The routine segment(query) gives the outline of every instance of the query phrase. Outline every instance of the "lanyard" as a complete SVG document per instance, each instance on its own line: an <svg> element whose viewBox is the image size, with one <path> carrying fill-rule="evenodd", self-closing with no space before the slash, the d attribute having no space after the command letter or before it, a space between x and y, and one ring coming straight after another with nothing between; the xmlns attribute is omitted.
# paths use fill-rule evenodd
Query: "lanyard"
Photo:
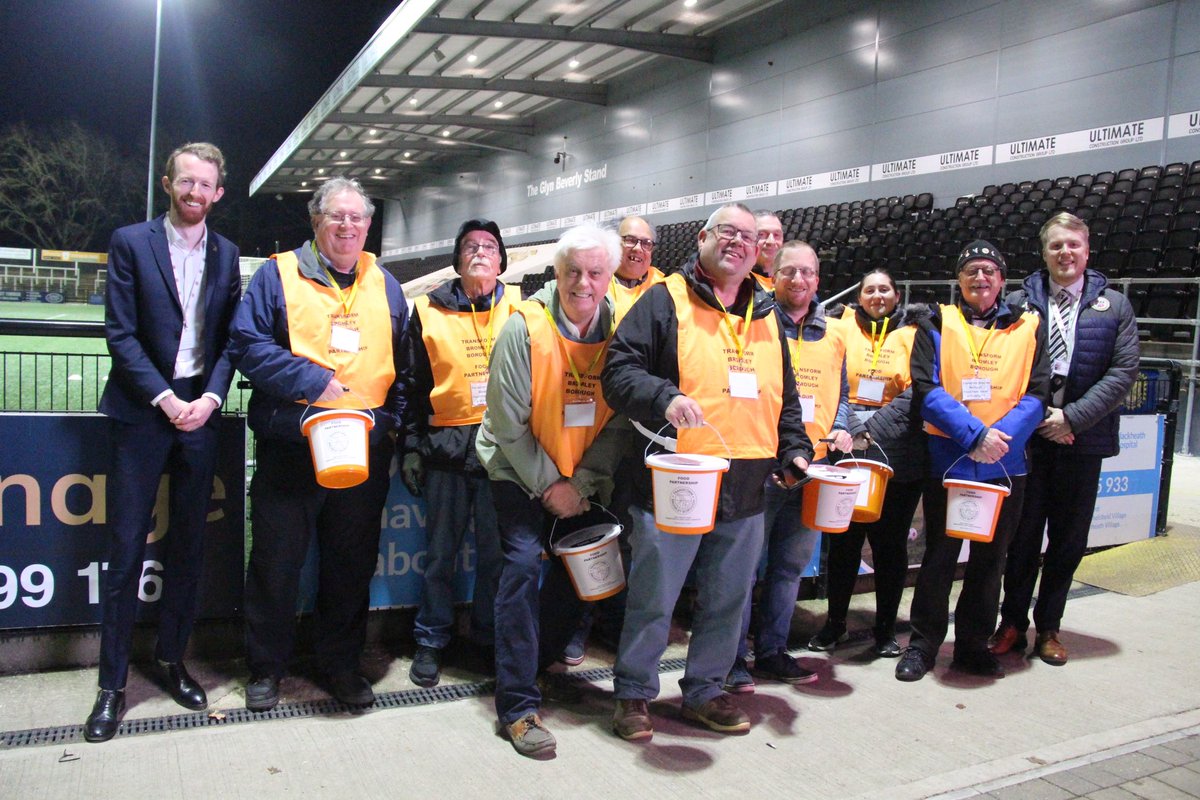
<svg viewBox="0 0 1200 800"><path fill-rule="evenodd" d="M496 306L496 300L498 289L498 285L493 291L488 323L487 340L486 345L480 334L479 327L477 322L474 299L468 298L471 309L473 327L475 331L477 341L481 346L484 352L485 357L485 361L490 363L490 352L494 339L493 335Z"/></svg>
<svg viewBox="0 0 1200 800"><path fill-rule="evenodd" d="M739 358L743 358L744 346L732 323L729 320L730 314L714 290L713 295L723 313L723 319L730 335L734 341L737 352ZM748 331L749 326L754 306L754 297L752 292L750 298L743 322L743 332Z"/></svg>
<svg viewBox="0 0 1200 800"><path fill-rule="evenodd" d="M330 280L331 286L336 293L345 315L349 315L351 309L353 305L359 286L359 277L361 277L361 271L357 274L348 294L344 293L338 284L329 268L321 258L314 241L312 247L314 254L317 258L318 262L322 264Z"/></svg>
<svg viewBox="0 0 1200 800"><path fill-rule="evenodd" d="M883 345L886 338L888 324L891 318L885 317L878 338L876 338L876 322L872 320L871 325L872 357L869 372L870 375L874 375Z"/></svg>
<svg viewBox="0 0 1200 800"><path fill-rule="evenodd" d="M799 372L801 349L803 342L803 329L801 328L798 332L794 348L792 345L792 340L788 337L789 352L790 360L793 367L793 376L798 388L800 384Z"/></svg>
<svg viewBox="0 0 1200 800"><path fill-rule="evenodd" d="M549 309L543 305L543 310L557 336L563 355L569 366L574 379L577 385L582 388L581 374L566 348L565 340ZM608 340L607 336L603 345L597 352L583 374L590 374L606 350Z"/></svg>
<svg viewBox="0 0 1200 800"><path fill-rule="evenodd" d="M1049 308L1051 319L1051 323L1057 328L1066 351L1066 358L1068 363L1071 362L1074 344L1074 337L1069 335L1069 331L1056 299L1052 296L1047 304ZM1073 297L1071 301L1072 307L1074 304Z"/></svg>
<svg viewBox="0 0 1200 800"><path fill-rule="evenodd" d="M976 376L978 376L981 366L980 358L984 351L988 342L995 331L995 323L994 320L986 335L982 343L976 349L974 335L971 330L972 326L968 324L961 310L956 307L956 310L964 327L973 362L975 365Z"/></svg>

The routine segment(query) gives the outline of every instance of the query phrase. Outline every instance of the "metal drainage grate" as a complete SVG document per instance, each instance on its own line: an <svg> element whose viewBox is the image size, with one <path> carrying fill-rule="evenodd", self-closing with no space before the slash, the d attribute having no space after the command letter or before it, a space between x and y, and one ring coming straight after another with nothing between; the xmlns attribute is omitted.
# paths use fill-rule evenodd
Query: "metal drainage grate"
<svg viewBox="0 0 1200 800"><path fill-rule="evenodd" d="M222 709L161 717L123 720L118 727L116 737L225 726L244 723L308 718L346 713L361 714L377 709L390 709L420 706L480 697L494 692L494 680L469 683L450 684L377 694L374 705L367 708L349 706L331 698L282 704L266 712L253 712L244 708ZM0 749L76 743L84 741L82 724L18 731L0 732ZM567 673L567 678L573 681L608 681L614 676L611 667ZM679 671L685 667L685 659L677 658L660 661L659 672Z"/></svg>

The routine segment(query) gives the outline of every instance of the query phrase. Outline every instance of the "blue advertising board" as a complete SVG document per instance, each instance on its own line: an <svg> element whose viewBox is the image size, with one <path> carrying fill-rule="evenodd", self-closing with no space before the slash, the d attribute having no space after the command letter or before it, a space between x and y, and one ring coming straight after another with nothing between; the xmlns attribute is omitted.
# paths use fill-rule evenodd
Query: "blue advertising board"
<svg viewBox="0 0 1200 800"><path fill-rule="evenodd" d="M75 415L2 413L0 421L0 629L99 623L100 619L100 589L107 550L107 487L110 456L110 422L101 415ZM203 618L235 616L241 608L243 583L245 470L244 427L241 419L221 419L218 462L209 509L198 615ZM162 590L161 561L169 515L169 478L162 476L156 506L146 525L148 541L140 590L139 619L153 619Z"/></svg>

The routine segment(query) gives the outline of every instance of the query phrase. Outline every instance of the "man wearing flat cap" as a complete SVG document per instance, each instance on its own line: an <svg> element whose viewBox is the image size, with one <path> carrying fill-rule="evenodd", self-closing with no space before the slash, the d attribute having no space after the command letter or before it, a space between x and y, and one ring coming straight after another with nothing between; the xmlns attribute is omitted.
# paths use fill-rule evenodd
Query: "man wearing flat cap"
<svg viewBox="0 0 1200 800"><path fill-rule="evenodd" d="M472 219L463 223L455 239L453 266L458 275L415 301L407 349L408 403L405 416L402 477L411 494L427 499L427 553L422 597L414 628L417 651L409 674L414 683L428 688L439 683L443 651L449 643L454 620L454 579L456 559L468 527L473 520L476 550L471 632L482 664L491 665L494 640L494 602L501 560L497 523L489 481L477 458L474 442L486 405L489 363L493 343L513 309L513 301L499 277L507 267L507 255L498 225L490 220Z"/></svg>
<svg viewBox="0 0 1200 800"><path fill-rule="evenodd" d="M1009 486L1012 492L1003 500L991 542L970 541L969 557L955 613L954 670L989 678L1003 678L1003 670L986 645L995 626L1006 551L1021 514L1027 469L1025 451L1028 440L1042 420L1051 382L1045 329L1036 315L1011 308L1000 298L1006 271L1005 260L993 244L979 239L965 246L957 262L960 301L955 304L937 306L915 337L911 359L914 408L919 409L929 436L930 469L923 497L927 543L910 610L912 632L908 646L895 670L898 681L917 681L932 669L947 632L949 598L962 541L947 535L947 494L944 477Z"/></svg>

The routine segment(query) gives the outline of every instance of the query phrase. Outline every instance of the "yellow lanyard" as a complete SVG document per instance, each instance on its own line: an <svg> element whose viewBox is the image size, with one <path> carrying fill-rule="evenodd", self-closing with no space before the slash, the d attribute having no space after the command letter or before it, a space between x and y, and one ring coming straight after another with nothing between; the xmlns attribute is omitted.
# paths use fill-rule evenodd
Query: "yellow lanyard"
<svg viewBox="0 0 1200 800"><path fill-rule="evenodd" d="M549 309L543 305L543 310L558 338L563 355L569 366L576 384L583 389L581 374L566 348L565 341ZM606 337L603 347L599 348L586 370L584 374L590 374L604 353L610 337Z"/></svg>
<svg viewBox="0 0 1200 800"><path fill-rule="evenodd" d="M793 375L798 387L800 384L799 372L800 358L800 352L803 341L802 337L803 333L802 325L796 338L794 347L790 346L792 340L788 339L790 360L793 367Z"/></svg>
<svg viewBox="0 0 1200 800"><path fill-rule="evenodd" d="M977 378L981 367L981 357L987 344L995 330L995 321L993 321L982 343L976 348L975 343L975 339L971 329L973 327L966 321L965 317L960 308L956 308L964 327L973 362L974 362L976 376Z"/></svg>
<svg viewBox="0 0 1200 800"><path fill-rule="evenodd" d="M740 338L729 319L730 314L727 310L714 289L713 295L723 313L722 318L731 337L733 338L739 359L743 357L744 347ZM752 291L743 322L743 332L748 331L754 306L754 296Z"/></svg>
<svg viewBox="0 0 1200 800"><path fill-rule="evenodd" d="M485 358L485 362L490 363L490 353L493 341L494 324L498 286L493 291L488 323L487 340L485 344L480 334L479 327L477 321L474 300L468 297L471 309L473 327L475 331L477 341L481 346L484 352Z"/></svg>
<svg viewBox="0 0 1200 800"><path fill-rule="evenodd" d="M359 285L359 280L361 273L356 274L355 279L351 286L348 296L343 291L335 279L331 271L322 259L314 242L312 246L313 252L317 259L318 263L322 264L330 280L331 286L336 293L342 306L345 315L349 315L351 309L353 305Z"/></svg>
<svg viewBox="0 0 1200 800"><path fill-rule="evenodd" d="M885 317L877 340L876 337L876 323L872 319L871 326L872 348L873 352L869 372L870 375L874 375L880 355L883 344L886 338L887 329L890 318Z"/></svg>

